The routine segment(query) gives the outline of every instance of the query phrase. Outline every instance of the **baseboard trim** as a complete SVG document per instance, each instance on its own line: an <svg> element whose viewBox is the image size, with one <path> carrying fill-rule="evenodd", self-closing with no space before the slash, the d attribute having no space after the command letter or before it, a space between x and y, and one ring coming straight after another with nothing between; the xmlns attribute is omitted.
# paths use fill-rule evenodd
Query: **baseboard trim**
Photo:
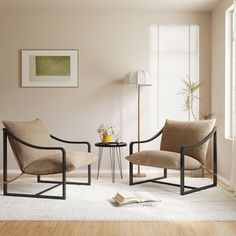
<svg viewBox="0 0 236 236"><path fill-rule="evenodd" d="M9 169L6 171L10 174L19 174L22 172L18 169ZM0 169L0 172L3 173L3 169Z"/></svg>
<svg viewBox="0 0 236 236"><path fill-rule="evenodd" d="M218 174L217 176L219 181L220 182L228 187L230 186L230 180L229 180L222 176ZM143 170L144 173L151 174L160 174L164 171L161 169L157 169L155 170ZM22 172L18 169L9 169L8 172L10 174L19 174ZM109 169L101 169L100 172L102 174L111 174L111 170ZM85 174L87 173L87 169L80 169L78 172L78 173ZM167 171L171 174L177 174L180 172L178 171L173 170L169 170ZM91 172L92 174L96 174L97 173L97 169L95 167ZM126 174L124 173L128 174L128 169L123 169L123 173ZM0 173L3 173L3 169L0 169ZM117 169L116 172L117 173L119 173Z"/></svg>
<svg viewBox="0 0 236 236"><path fill-rule="evenodd" d="M8 169L7 173L8 172L10 174L19 174L22 172L18 169ZM102 174L106 174L111 173L111 170L109 169L101 169L100 172ZM83 174L87 173L87 169L81 169L77 171L74 172L78 172ZM97 173L97 170L95 169L90 171L92 172L90 173ZM0 169L0 173L3 173L3 169Z"/></svg>
<svg viewBox="0 0 236 236"><path fill-rule="evenodd" d="M157 168L149 170L142 169L143 174L144 173L151 174L161 174L163 173L163 169L159 168L160 169ZM8 169L8 173L11 174L19 174L22 172L18 169ZM111 169L100 169L100 173L103 174L111 174ZM76 172L80 173L85 174L87 173L87 169L85 167L84 169L80 169L72 172ZM180 171L172 170L168 170L168 173L173 174L178 174L179 172ZM97 172L97 168L93 168L91 171L91 173L96 174ZM127 169L123 169L123 173L129 174L129 170ZM3 173L3 169L0 169L0 173ZM119 173L119 171L120 170L116 169L116 173Z"/></svg>
<svg viewBox="0 0 236 236"><path fill-rule="evenodd" d="M218 174L217 176L219 181L225 185L227 186L225 187L229 187L230 185L230 180L229 180Z"/></svg>

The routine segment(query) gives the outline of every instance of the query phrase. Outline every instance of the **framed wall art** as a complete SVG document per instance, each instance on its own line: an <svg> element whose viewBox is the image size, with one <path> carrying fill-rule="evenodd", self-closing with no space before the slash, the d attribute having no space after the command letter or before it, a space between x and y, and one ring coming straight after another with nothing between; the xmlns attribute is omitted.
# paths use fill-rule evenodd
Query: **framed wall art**
<svg viewBox="0 0 236 236"><path fill-rule="evenodd" d="M22 87L78 87L79 82L78 79L78 50L21 50L22 68Z"/></svg>

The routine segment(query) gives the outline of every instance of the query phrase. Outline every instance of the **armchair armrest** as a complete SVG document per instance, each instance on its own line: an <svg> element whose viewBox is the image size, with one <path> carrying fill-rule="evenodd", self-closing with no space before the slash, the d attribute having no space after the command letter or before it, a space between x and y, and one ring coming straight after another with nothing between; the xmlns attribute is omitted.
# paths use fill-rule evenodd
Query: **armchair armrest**
<svg viewBox="0 0 236 236"><path fill-rule="evenodd" d="M133 148L134 144L142 143L146 143L152 141L162 134L163 132L163 127L159 132L152 137L146 140L138 141L133 141L130 143L129 150L130 155L133 154Z"/></svg>
<svg viewBox="0 0 236 236"><path fill-rule="evenodd" d="M212 131L203 139L199 142L191 144L183 145L180 147L180 153L184 152L184 149L188 148L192 148L200 146L209 140L216 132L217 128L215 126Z"/></svg>
<svg viewBox="0 0 236 236"><path fill-rule="evenodd" d="M185 163L184 156L184 150L187 148L194 148L200 146L206 142L214 135L214 144L213 142L214 148L213 158L214 162L214 170L217 170L217 161L216 163L217 155L217 129L215 126L212 131L203 139L199 142L191 144L186 145L182 145L180 148L180 161L181 171L184 171L184 161Z"/></svg>
<svg viewBox="0 0 236 236"><path fill-rule="evenodd" d="M55 136L51 134L50 137L54 139L55 140L56 140L60 142L71 144L82 144L87 145L88 149L88 152L91 152L91 144L89 142L85 141L72 141L66 140L56 137Z"/></svg>

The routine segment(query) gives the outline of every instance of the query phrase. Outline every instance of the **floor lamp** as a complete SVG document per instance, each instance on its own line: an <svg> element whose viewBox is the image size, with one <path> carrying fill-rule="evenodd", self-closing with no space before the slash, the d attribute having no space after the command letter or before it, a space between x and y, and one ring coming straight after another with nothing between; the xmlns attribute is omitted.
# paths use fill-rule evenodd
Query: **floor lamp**
<svg viewBox="0 0 236 236"><path fill-rule="evenodd" d="M130 85L136 86L138 91L138 105L137 103L138 109L138 118L137 116L138 122L138 135L137 140L140 141L140 114L141 116L140 107L140 95L141 87L148 86L152 86L152 84L150 82L150 74L147 72L143 70L138 70L140 71L132 72L128 73L125 77L125 84ZM146 175L147 174L141 173L139 164L138 166L138 172L132 176L137 177L145 177ZM140 143L138 143L138 152L140 152Z"/></svg>

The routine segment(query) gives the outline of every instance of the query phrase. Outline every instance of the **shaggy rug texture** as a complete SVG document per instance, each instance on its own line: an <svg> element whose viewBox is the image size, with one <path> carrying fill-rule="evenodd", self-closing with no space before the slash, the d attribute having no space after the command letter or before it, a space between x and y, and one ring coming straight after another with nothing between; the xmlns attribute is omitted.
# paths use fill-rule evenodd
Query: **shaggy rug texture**
<svg viewBox="0 0 236 236"><path fill-rule="evenodd" d="M0 221L236 221L236 199L232 194L221 187L220 186L183 196L179 195L179 188L171 186L149 183L133 186L129 186L127 180L117 180L116 183L111 183L112 180L103 178L99 180L92 179L92 186L67 185L67 200L38 199L17 197L12 197L0 195L1 212L0 217ZM141 191L148 192L161 200L160 202L144 203L117 206L111 198L119 191L126 192L132 192ZM20 178L9 185L9 191L15 191L27 193L36 193L52 185L48 184L36 183L36 179L24 178ZM185 184L199 186L212 182L208 179L204 178L188 178ZM47 192L51 194L61 194L61 186ZM175 178L169 178L168 181L178 183L179 179Z"/></svg>

